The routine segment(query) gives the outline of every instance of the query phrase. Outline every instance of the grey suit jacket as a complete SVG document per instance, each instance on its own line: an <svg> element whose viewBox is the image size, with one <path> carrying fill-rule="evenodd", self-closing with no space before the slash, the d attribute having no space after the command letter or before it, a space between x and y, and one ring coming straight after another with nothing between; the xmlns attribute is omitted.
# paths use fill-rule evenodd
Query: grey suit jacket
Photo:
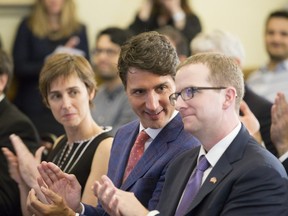
<svg viewBox="0 0 288 216"><path fill-rule="evenodd" d="M252 215L251 216L267 215L288 216L288 184L287 175L282 165L275 156L263 148L252 139L242 124L241 130L213 168L200 189L188 211L186 216L217 216L221 215L242 216ZM200 147L192 150L187 151L177 158L167 171L166 180L157 208L162 216L172 216L174 215L183 191L192 172L195 167ZM214 176L217 180L214 184L212 180Z"/></svg>

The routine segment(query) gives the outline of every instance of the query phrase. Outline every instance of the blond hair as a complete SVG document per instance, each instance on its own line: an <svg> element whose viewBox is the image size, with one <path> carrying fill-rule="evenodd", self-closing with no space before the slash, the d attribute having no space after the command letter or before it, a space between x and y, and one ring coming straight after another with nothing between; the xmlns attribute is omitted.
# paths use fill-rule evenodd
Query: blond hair
<svg viewBox="0 0 288 216"><path fill-rule="evenodd" d="M81 25L76 15L76 9L75 4L73 0L65 0L60 16L59 22L60 28L56 32L52 30L49 24L47 11L45 7L44 0L36 0L35 5L34 3L33 9L30 16L28 20L28 25L31 30L33 34L40 38L47 37L52 40L56 40L67 37L71 36L75 32L80 30Z"/></svg>

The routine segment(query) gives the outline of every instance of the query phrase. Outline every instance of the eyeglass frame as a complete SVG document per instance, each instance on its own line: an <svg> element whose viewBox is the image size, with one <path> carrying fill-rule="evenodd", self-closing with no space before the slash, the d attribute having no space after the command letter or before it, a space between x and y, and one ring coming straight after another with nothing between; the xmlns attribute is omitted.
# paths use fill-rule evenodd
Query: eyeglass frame
<svg viewBox="0 0 288 216"><path fill-rule="evenodd" d="M179 96L181 96L182 100L185 101L192 99L194 97L195 93L199 92L201 90L220 90L228 88L226 87L221 86L219 87L200 87L190 86L192 87L187 87L183 89L179 92L172 93L169 97L170 104L174 107ZM191 96L188 97L187 95L187 91L188 89L191 90Z"/></svg>

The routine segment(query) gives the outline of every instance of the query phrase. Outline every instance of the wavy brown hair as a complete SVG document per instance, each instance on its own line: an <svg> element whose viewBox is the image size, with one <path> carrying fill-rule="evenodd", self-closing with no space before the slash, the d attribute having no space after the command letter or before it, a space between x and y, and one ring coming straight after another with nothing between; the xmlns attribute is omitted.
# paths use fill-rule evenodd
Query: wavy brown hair
<svg viewBox="0 0 288 216"><path fill-rule="evenodd" d="M160 34L155 31L145 32L132 37L121 46L121 50L118 62L118 69L121 80L126 89L127 83L127 75L131 66L139 69L146 70L154 74L161 76L165 76L170 75L174 79L176 72L176 66L178 65L179 61L176 51L165 35Z"/></svg>

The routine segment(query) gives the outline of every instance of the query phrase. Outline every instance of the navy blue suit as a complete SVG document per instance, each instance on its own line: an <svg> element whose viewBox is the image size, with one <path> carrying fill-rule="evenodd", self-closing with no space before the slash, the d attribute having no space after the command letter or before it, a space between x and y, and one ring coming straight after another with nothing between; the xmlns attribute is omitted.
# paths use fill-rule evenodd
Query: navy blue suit
<svg viewBox="0 0 288 216"><path fill-rule="evenodd" d="M110 177L116 187L126 191L133 192L142 204L149 209L154 209L158 202L164 184L166 171L168 166L174 158L175 158L180 154L194 147L199 146L199 141L193 137L190 133L184 131L184 127L181 118L178 113L162 130L152 142L128 177L124 183L122 183L123 176L131 149L135 141L139 131L139 121L137 120L130 123L120 128L116 134L113 144L110 157L108 173L109 179ZM85 205L85 215L104 215L104 210L99 206L96 208Z"/></svg>
<svg viewBox="0 0 288 216"><path fill-rule="evenodd" d="M226 216L267 215L288 216L288 184L287 175L282 165L277 158L268 151L259 145L249 134L243 125L241 130L233 141L220 158L207 177L187 212L186 216ZM179 156L171 165L167 171L165 183L158 205L156 209L160 211L160 215L167 216L174 216L176 210L183 191L192 172L195 167L200 147L188 151ZM216 182L211 180L214 176L217 180Z"/></svg>

